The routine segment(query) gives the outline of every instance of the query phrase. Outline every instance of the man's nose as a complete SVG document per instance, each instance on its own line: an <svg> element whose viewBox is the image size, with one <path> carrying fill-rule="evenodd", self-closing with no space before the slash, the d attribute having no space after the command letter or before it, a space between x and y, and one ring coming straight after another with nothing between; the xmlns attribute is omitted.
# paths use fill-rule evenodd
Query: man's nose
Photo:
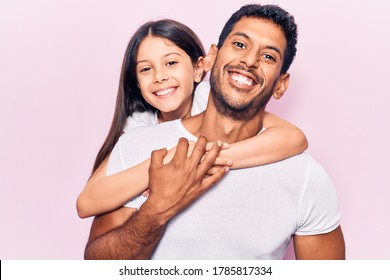
<svg viewBox="0 0 390 280"><path fill-rule="evenodd" d="M259 54L257 51L253 50L247 52L241 56L240 61L242 63L248 68L257 68L259 65Z"/></svg>

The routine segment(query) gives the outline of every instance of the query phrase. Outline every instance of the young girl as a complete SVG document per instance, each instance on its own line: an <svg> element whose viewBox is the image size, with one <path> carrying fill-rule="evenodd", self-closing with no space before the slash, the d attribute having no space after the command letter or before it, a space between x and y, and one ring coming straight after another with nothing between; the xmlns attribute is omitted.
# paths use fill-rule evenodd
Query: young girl
<svg viewBox="0 0 390 280"><path fill-rule="evenodd" d="M107 137L96 158L91 177L77 199L77 207L78 215L82 218L102 214L118 208L147 189L149 159L131 168L110 176L105 176L109 155L121 134L138 126L153 125L178 118L183 119L197 114L205 110L208 98L209 88L206 83L201 83L194 94L194 89L202 80L205 74L212 66L208 61L199 39L191 29L181 23L171 20L162 20L154 22L149 22L141 26L132 37L128 45L123 62L114 116L110 130ZM230 145L226 145L215 165L231 165L231 168L242 168L272 163L300 153L307 148L307 141L303 133L295 126L267 112L263 121L264 131L256 136ZM167 162L174 153L173 148L166 158Z"/></svg>

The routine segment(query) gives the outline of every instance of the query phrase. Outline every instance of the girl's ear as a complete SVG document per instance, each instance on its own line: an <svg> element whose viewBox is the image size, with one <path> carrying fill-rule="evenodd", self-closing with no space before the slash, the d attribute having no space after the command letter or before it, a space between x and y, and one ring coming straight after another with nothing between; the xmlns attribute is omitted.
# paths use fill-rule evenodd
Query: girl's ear
<svg viewBox="0 0 390 280"><path fill-rule="evenodd" d="M280 99L284 94L288 87L290 75L289 73L284 73L286 74L281 75L278 80L276 85L275 85L273 93L273 97L276 99Z"/></svg>

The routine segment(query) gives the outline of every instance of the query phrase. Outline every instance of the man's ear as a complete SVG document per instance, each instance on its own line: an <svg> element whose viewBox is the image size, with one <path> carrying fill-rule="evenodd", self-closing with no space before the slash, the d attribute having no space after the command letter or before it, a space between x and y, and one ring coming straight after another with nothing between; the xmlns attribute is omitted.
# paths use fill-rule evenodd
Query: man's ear
<svg viewBox="0 0 390 280"><path fill-rule="evenodd" d="M197 62L195 66L194 67L194 82L198 83L201 82L201 81L203 77L205 72L204 67L204 57L199 57Z"/></svg>
<svg viewBox="0 0 390 280"><path fill-rule="evenodd" d="M280 99L284 94L288 87L290 75L289 73L285 73L280 76L274 88L273 95L274 98L276 99Z"/></svg>
<svg viewBox="0 0 390 280"><path fill-rule="evenodd" d="M203 68L205 72L208 72L213 66L215 62L217 56L218 50L217 46L214 44L212 44L208 53L203 59Z"/></svg>

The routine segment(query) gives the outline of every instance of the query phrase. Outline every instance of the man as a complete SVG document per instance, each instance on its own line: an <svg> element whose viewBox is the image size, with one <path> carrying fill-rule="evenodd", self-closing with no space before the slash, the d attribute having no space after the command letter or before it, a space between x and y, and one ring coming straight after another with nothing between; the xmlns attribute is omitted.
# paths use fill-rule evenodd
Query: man
<svg viewBox="0 0 390 280"><path fill-rule="evenodd" d="M289 75L287 71L296 53L297 30L293 17L277 6L246 5L232 15L220 35L218 47L212 46L207 58L213 66L210 77L211 93L207 109L204 113L191 118L165 123L156 127L139 128L135 135L145 135L141 139L129 133L121 138L111 155L108 172L114 173L136 164L149 156L149 151L157 148L174 146L179 138L176 154L169 164L163 165L166 149L153 151L150 169L149 196L144 203L140 197L121 209L95 219L85 254L85 258L100 259L276 259L282 258L292 235L297 259L345 259L345 246L339 222L340 216L335 192L327 173L307 154L302 154L277 163L259 167L231 171L225 176L228 169L222 166L212 176L207 174L221 148L220 140L231 143L251 137L259 133L266 104L272 96L279 99L288 87ZM197 141L194 151L188 155L188 141L182 137ZM211 151L205 153L206 138L201 135L206 135L208 141L216 141Z"/></svg>

